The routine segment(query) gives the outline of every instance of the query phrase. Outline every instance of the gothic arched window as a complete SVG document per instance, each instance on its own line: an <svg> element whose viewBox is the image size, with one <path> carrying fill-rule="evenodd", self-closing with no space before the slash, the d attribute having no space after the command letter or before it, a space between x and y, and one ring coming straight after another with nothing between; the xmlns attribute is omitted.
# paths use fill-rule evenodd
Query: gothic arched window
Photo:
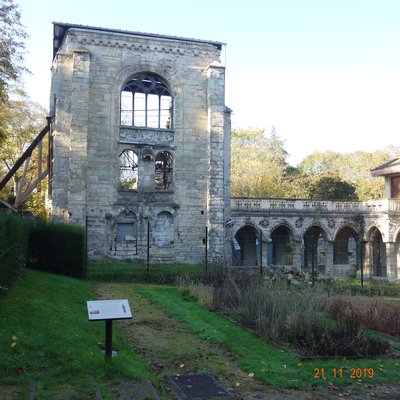
<svg viewBox="0 0 400 400"><path fill-rule="evenodd" d="M156 187L165 190L171 189L172 183L173 161L171 153L167 151L162 151L158 153L155 159L155 181Z"/></svg>
<svg viewBox="0 0 400 400"><path fill-rule="evenodd" d="M118 186L119 190L137 190L138 174L138 157L136 153L132 150L126 149L121 152L119 156L119 182Z"/></svg>
<svg viewBox="0 0 400 400"><path fill-rule="evenodd" d="M127 82L124 86L121 93L121 125L127 126L144 127L160 129L172 129L172 95L167 85L162 79L150 74L136 75Z"/></svg>

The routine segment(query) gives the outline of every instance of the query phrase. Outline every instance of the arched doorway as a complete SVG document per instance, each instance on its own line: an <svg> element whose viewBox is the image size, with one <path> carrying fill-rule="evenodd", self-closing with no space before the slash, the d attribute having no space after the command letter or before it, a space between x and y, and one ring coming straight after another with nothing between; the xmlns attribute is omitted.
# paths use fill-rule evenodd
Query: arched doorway
<svg viewBox="0 0 400 400"><path fill-rule="evenodd" d="M246 225L238 230L235 236L234 243L234 248L235 264L245 266L255 266L259 265L259 231L251 225Z"/></svg>
<svg viewBox="0 0 400 400"><path fill-rule="evenodd" d="M290 229L285 226L279 226L271 232L272 248L272 264L276 266L292 265L293 261L293 244Z"/></svg>
<svg viewBox="0 0 400 400"><path fill-rule="evenodd" d="M305 232L304 237L303 243L304 249L304 269L310 272L313 270L318 271L325 273L326 257L326 241L325 234L321 227L317 226L312 226Z"/></svg>
<svg viewBox="0 0 400 400"><path fill-rule="evenodd" d="M386 277L386 247L384 241L383 243L382 235L378 228L374 227L370 233L370 250L372 266L372 270L373 276L382 277Z"/></svg>

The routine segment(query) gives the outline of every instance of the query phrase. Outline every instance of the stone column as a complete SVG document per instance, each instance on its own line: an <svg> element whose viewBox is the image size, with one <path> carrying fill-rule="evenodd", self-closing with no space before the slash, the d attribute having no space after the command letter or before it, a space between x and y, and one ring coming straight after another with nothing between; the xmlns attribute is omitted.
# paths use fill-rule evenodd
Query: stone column
<svg viewBox="0 0 400 400"><path fill-rule="evenodd" d="M368 278L372 276L373 276L372 255L372 243L367 241L364 244L364 255L363 272L364 278Z"/></svg>
<svg viewBox="0 0 400 400"><path fill-rule="evenodd" d="M328 241L327 239L326 244L326 251L325 270L325 275L330 276L334 275L333 274L334 257L333 246L333 241Z"/></svg>
<svg viewBox="0 0 400 400"><path fill-rule="evenodd" d="M397 248L396 243L391 242L387 242L386 245L386 265L387 279L389 280L393 280L397 279Z"/></svg>
<svg viewBox="0 0 400 400"><path fill-rule="evenodd" d="M299 269L301 269L303 264L303 252L302 241L300 240L294 240L293 243L293 267L295 267Z"/></svg>
<svg viewBox="0 0 400 400"><path fill-rule="evenodd" d="M207 74L207 94L208 116L208 174L207 197L207 211L208 237L208 256L210 261L218 259L225 258L226 241L225 230L225 223L227 218L225 206L227 183L224 176L226 167L224 159L225 155L225 106L224 102L225 86L225 68L218 63L213 63L208 67Z"/></svg>

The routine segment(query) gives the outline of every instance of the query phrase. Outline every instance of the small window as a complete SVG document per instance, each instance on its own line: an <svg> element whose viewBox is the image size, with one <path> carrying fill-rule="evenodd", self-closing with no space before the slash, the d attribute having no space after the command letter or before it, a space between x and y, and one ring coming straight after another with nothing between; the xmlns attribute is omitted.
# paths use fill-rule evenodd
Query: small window
<svg viewBox="0 0 400 400"><path fill-rule="evenodd" d="M161 151L163 152L158 153L155 160L155 182L156 188L166 190L171 189L172 185L172 171L173 173L172 157L171 153L165 151Z"/></svg>
<svg viewBox="0 0 400 400"><path fill-rule="evenodd" d="M160 79L152 75L146 75L142 74L134 77L126 83L121 92L121 125L128 126L145 127L159 129L168 129L172 128L172 97L167 84Z"/></svg>
<svg viewBox="0 0 400 400"><path fill-rule="evenodd" d="M138 158L136 154L133 150L123 150L119 156L119 182L118 186L119 190L137 190L138 174Z"/></svg>

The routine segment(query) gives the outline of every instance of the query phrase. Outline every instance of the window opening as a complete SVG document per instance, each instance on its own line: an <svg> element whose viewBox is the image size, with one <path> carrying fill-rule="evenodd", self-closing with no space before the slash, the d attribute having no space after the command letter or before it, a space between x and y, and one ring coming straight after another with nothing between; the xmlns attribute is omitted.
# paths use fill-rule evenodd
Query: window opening
<svg viewBox="0 0 400 400"><path fill-rule="evenodd" d="M137 190L138 176L138 157L133 150L123 150L119 156L119 184L118 186L119 190Z"/></svg>
<svg viewBox="0 0 400 400"><path fill-rule="evenodd" d="M161 189L166 190L170 189L172 185L172 171L173 173L172 157L171 153L166 151L162 151L156 156L155 163L155 183L156 187Z"/></svg>
<svg viewBox="0 0 400 400"><path fill-rule="evenodd" d="M167 84L160 79L152 75L146 75L142 74L134 77L126 83L121 93L121 125L128 126L146 127L160 129L168 129L172 128L172 97Z"/></svg>

